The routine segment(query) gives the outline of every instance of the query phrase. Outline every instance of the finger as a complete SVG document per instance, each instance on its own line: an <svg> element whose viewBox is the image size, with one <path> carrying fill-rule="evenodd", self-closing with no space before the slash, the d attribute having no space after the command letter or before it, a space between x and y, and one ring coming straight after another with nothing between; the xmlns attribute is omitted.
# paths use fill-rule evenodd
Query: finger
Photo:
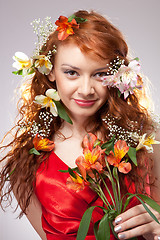
<svg viewBox="0 0 160 240"><path fill-rule="evenodd" d="M118 238L121 239L129 239L135 237L141 236L148 233L154 232L153 227L153 222L143 225L137 227L129 230L127 231L123 231L119 233L118 234Z"/></svg>
<svg viewBox="0 0 160 240"><path fill-rule="evenodd" d="M148 213L147 212L141 203L140 205L138 205L129 209L123 213L118 216L113 223L114 225L115 227L115 225L125 221L135 216L136 215L140 215L144 213ZM149 206L147 204L147 207L153 212L151 213L155 213L153 214L158 216L156 217L159 217L159 213L154 210Z"/></svg>
<svg viewBox="0 0 160 240"><path fill-rule="evenodd" d="M144 205L139 204L141 205L138 205L129 209L123 213L116 217L115 222L114 220L114 224L118 224L127 220L135 216L135 215L139 215L146 212L146 211L143 206Z"/></svg>
<svg viewBox="0 0 160 240"><path fill-rule="evenodd" d="M125 221L120 223L117 225L116 225L114 229L116 233L122 232L132 228L135 227L142 225L147 224L153 221L153 220L148 213L145 213L141 214L137 216L135 216Z"/></svg>

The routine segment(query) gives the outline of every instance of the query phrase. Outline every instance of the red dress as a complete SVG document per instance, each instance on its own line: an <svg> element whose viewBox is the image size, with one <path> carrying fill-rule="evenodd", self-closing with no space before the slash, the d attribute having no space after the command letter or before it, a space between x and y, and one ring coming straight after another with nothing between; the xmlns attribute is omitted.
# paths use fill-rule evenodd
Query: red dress
<svg viewBox="0 0 160 240"><path fill-rule="evenodd" d="M101 199L97 198L96 193L92 191L88 186L83 190L77 193L74 191L66 187L66 181L69 176L69 173L63 173L58 170L67 170L68 166L52 151L49 158L42 163L39 168L36 175L36 181L35 192L42 206L42 227L46 234L48 240L75 240L76 236L82 216L89 206L98 205L103 206ZM99 208L95 208L92 216L92 220L90 226L89 231L87 235L86 240L95 240L93 229L93 224L98 220L102 218L103 212ZM130 205L130 207L135 205L138 203L133 200ZM111 232L110 239L111 240L115 239Z"/></svg>

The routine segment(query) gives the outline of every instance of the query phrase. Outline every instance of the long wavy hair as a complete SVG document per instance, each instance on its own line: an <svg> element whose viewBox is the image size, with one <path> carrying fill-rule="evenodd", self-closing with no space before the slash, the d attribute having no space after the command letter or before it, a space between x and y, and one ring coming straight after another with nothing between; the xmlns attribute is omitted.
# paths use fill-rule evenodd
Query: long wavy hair
<svg viewBox="0 0 160 240"><path fill-rule="evenodd" d="M1 172L0 185L0 189L1 193L0 198L0 203L6 202L10 204L12 200L11 193L13 191L17 197L18 203L22 210L20 216L24 213L30 202L30 199L34 191L35 176L37 170L44 158L43 154L39 157L29 154L29 150L33 147L32 138L28 133L29 129L22 131L18 124L24 119L32 125L33 121L39 122L38 116L41 110L34 101L35 97L40 94L44 95L48 88L56 88L56 82L50 82L47 76L42 74L37 70L31 80L25 82L25 86L18 104L18 118L17 123L13 129L8 134L12 133L13 137L8 144L1 147L1 150L8 150L1 160L4 164ZM79 11L73 14L77 16L88 20L80 24L79 29L74 29L74 34L63 41L58 40L58 32L56 31L49 36L47 42L41 49L43 55L47 55L50 50L52 51L55 44L58 52L58 46L72 43L77 45L83 53L95 58L113 61L118 55L128 66L128 48L123 36L120 31L105 18L99 14L93 11ZM141 129L141 133L152 131L152 121L146 109L140 105L140 100L145 98L145 91L136 90L134 94L130 94L126 100L122 97L124 96L119 97L115 88L110 88L108 91L108 98L105 104L98 111L95 116L92 117L94 124L91 129L92 133L96 133L101 132L103 140L108 140L109 129L102 119L108 114L109 114L119 119L117 124L129 130L129 122L133 121L136 125L136 129ZM145 192L145 187L146 183L145 178L150 173L151 159L149 159L145 150L139 150L138 155L139 173L135 167L128 176L135 184L138 191ZM60 128L63 122L64 121L57 116L52 123L49 138L52 139L55 133L60 132ZM54 68L55 54L50 57ZM139 83L143 83L141 78L139 75Z"/></svg>

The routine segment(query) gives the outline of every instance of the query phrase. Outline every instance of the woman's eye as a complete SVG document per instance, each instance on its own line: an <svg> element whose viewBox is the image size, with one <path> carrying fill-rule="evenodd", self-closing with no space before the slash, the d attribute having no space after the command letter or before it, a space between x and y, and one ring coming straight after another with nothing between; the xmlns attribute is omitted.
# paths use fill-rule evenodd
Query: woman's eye
<svg viewBox="0 0 160 240"><path fill-rule="evenodd" d="M72 70L65 70L67 71L63 72L69 76L74 77L78 76L78 73L76 71Z"/></svg>
<svg viewBox="0 0 160 240"><path fill-rule="evenodd" d="M99 78L107 76L107 72L99 72L95 74L95 77Z"/></svg>

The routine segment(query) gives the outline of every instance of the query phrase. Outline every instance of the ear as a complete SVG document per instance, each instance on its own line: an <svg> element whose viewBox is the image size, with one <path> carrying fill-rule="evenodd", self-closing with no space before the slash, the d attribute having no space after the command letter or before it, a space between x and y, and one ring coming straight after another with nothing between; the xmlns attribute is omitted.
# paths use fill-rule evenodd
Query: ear
<svg viewBox="0 0 160 240"><path fill-rule="evenodd" d="M49 81L54 82L55 80L55 73L54 69L49 73L48 77Z"/></svg>

